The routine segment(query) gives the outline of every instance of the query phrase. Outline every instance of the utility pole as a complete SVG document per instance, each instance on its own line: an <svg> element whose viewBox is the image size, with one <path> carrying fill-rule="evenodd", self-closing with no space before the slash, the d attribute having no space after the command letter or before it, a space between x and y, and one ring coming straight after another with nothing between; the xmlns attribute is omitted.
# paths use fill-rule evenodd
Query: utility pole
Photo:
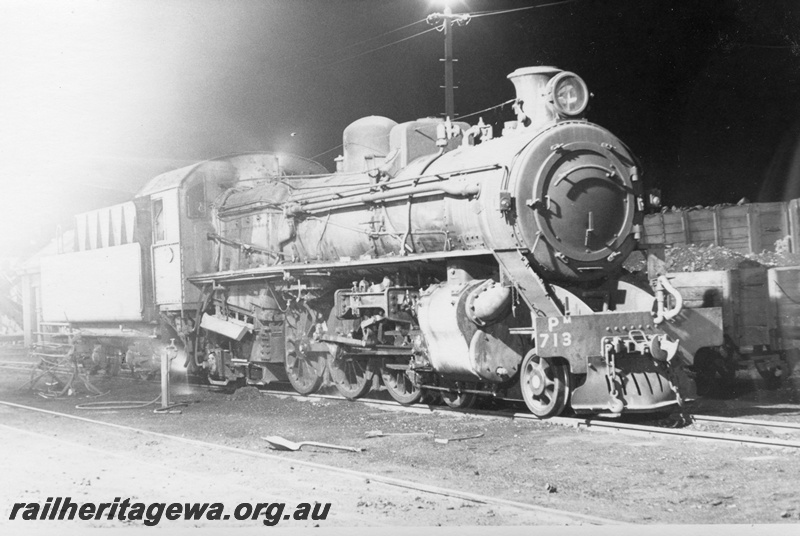
<svg viewBox="0 0 800 536"><path fill-rule="evenodd" d="M470 18L470 14L462 14L454 15L449 5L446 1L443 13L435 13L428 16L426 20L430 24L436 24L443 23L442 28L445 38L445 47L444 45L445 56L443 60L445 64L445 114L446 118L453 119L455 114L454 109L454 96L453 63L458 60L453 59L453 46L452 35L453 25L463 25L469 22Z"/></svg>

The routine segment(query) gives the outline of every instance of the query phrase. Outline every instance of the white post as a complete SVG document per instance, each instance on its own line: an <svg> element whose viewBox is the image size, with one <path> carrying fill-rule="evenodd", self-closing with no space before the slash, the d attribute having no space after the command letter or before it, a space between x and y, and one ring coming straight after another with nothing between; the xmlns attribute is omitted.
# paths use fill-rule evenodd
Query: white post
<svg viewBox="0 0 800 536"><path fill-rule="evenodd" d="M175 339L171 339L170 345L166 347L162 353L161 368L161 406L163 410L171 406L170 393L170 362L177 354L177 349L174 343Z"/></svg>

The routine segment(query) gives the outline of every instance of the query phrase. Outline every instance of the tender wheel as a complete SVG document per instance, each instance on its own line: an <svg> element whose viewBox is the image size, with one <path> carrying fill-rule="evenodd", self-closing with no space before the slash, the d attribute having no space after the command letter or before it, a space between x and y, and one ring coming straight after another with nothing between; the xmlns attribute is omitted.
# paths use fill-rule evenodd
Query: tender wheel
<svg viewBox="0 0 800 536"><path fill-rule="evenodd" d="M30 390L35 392L47 398L64 396L70 389L72 382L68 375L61 371L56 369L57 365L53 363L41 363L32 370L30 379L28 383Z"/></svg>
<svg viewBox="0 0 800 536"><path fill-rule="evenodd" d="M381 367L381 377L386 388L392 398L399 403L403 405L410 405L419 402L422 397L423 391L415 383L409 373L407 366L407 360L397 359L386 359Z"/></svg>
<svg viewBox="0 0 800 536"><path fill-rule="evenodd" d="M367 368L367 362L364 360L359 360L338 350L337 355L329 357L329 368L332 379L339 393L346 398L352 400L362 397L369 392L371 385L372 374Z"/></svg>
<svg viewBox="0 0 800 536"><path fill-rule="evenodd" d="M531 412L539 418L547 418L559 415L565 408L570 394L569 385L569 374L567 366L551 359L538 357L532 350L526 356L523 361L520 373L520 385L524 401Z"/></svg>
<svg viewBox="0 0 800 536"><path fill-rule="evenodd" d="M443 391L441 394L442 399L448 407L455 409L468 409L474 406L477 399L477 395L470 393L458 393L451 391Z"/></svg>

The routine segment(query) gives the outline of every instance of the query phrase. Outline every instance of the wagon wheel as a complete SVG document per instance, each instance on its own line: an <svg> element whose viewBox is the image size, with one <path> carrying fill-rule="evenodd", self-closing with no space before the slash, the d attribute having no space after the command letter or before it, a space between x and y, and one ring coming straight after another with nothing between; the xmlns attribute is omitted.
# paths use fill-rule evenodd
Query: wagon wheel
<svg viewBox="0 0 800 536"><path fill-rule="evenodd" d="M131 373L132 377L136 380L145 381L149 381L154 380L156 376L160 375L160 370L158 369L136 366L138 365L131 364L129 366Z"/></svg>
<svg viewBox="0 0 800 536"><path fill-rule="evenodd" d="M286 347L285 370L292 387L299 393L304 395L311 394L317 391L323 382L326 362L325 355L311 351L310 334L314 327L314 320L310 311L300 310L286 316Z"/></svg>
<svg viewBox="0 0 800 536"><path fill-rule="evenodd" d="M782 383L783 379L787 374L788 367L784 361L771 364L771 366L765 367L756 367L758 372L765 382L765 388L768 390L775 390L779 388Z"/></svg>
<svg viewBox="0 0 800 536"><path fill-rule="evenodd" d="M559 415L565 408L570 394L569 383L569 372L566 366L548 358L542 358L531 351L524 358L520 372L520 384L523 398L529 410L536 416L540 418L547 418Z"/></svg>
<svg viewBox="0 0 800 536"><path fill-rule="evenodd" d="M132 348L129 348L125 355L125 361L131 373L131 376L136 380L150 381L160 374L160 367L156 367L154 359L152 355L146 357L141 355Z"/></svg>
<svg viewBox="0 0 800 536"><path fill-rule="evenodd" d="M735 376L736 372L735 365L728 360L718 351L711 348L705 347L699 349L695 355L693 367L696 372L696 383L698 394L712 397L724 395L733 388L735 381Z"/></svg>
<svg viewBox="0 0 800 536"><path fill-rule="evenodd" d="M346 354L338 346L328 360L331 377L339 393L347 399L352 400L362 397L368 393L370 389L373 374L365 359L358 359L351 355Z"/></svg>
<svg viewBox="0 0 800 536"><path fill-rule="evenodd" d="M423 391L414 381L408 370L408 358L386 358L381 367L381 377L388 392L394 400L403 405L411 405L419 402L423 395Z"/></svg>
<svg viewBox="0 0 800 536"><path fill-rule="evenodd" d="M452 391L446 391L441 393L442 399L448 407L455 409L468 409L474 406L477 399L477 395L470 393L465 393L463 392L459 393Z"/></svg>
<svg viewBox="0 0 800 536"><path fill-rule="evenodd" d="M71 360L63 359L54 362L43 360L35 367L32 369L30 378L26 385L29 386L30 390L47 398L53 398L63 396L67 394L72 386L74 379L74 375L77 371L77 363Z"/></svg>
<svg viewBox="0 0 800 536"><path fill-rule="evenodd" d="M115 377L119 375L121 368L122 358L118 351L114 353L114 354L108 357L107 372L109 376Z"/></svg>

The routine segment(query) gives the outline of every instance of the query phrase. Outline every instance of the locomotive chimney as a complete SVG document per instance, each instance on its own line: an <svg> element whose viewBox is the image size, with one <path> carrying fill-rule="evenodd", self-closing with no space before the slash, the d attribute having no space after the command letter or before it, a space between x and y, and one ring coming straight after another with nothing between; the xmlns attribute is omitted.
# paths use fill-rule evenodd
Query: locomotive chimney
<svg viewBox="0 0 800 536"><path fill-rule="evenodd" d="M508 76L516 88L517 112L521 125L537 128L556 120L557 115L548 102L545 90L548 82L562 70L548 66L519 68Z"/></svg>

